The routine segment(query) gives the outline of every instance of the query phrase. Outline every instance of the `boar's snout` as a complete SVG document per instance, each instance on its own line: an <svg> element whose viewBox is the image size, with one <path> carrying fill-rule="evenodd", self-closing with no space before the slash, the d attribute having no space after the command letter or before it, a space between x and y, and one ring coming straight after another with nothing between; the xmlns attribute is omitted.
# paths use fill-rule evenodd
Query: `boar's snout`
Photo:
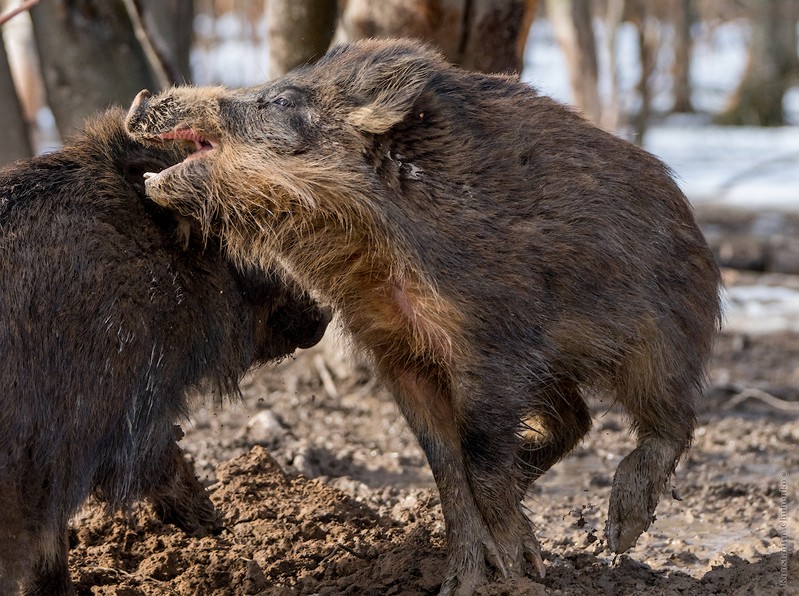
<svg viewBox="0 0 799 596"><path fill-rule="evenodd" d="M132 103L125 120L126 129L130 132L135 132L136 128L140 125L143 119L143 114L149 104L149 100L152 96L151 91L144 89L137 94Z"/></svg>
<svg viewBox="0 0 799 596"><path fill-rule="evenodd" d="M306 349L315 345L321 340L325 333L328 326L332 319L333 313L331 308L326 306L317 308L314 314L307 323L308 331L303 339L298 342L298 348L302 349Z"/></svg>
<svg viewBox="0 0 799 596"><path fill-rule="evenodd" d="M306 349L317 344L322 338L332 318L332 310L326 306L320 306L310 301L305 304L293 304L278 308L272 315L269 320L272 336L278 338L285 344L284 353L291 353L295 348ZM272 352L262 350L258 359L270 359L276 357ZM268 349L273 350L278 346L270 345Z"/></svg>

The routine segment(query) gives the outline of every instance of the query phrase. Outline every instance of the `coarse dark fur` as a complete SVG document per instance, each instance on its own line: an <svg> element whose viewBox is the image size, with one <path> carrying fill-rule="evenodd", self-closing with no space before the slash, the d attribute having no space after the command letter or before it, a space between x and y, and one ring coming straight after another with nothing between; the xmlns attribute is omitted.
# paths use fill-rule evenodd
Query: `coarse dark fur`
<svg viewBox="0 0 799 596"><path fill-rule="evenodd" d="M576 445L591 425L585 392L609 391L626 407L639 444L620 464L613 482L606 533L611 550L625 552L650 524L661 492L693 435L694 405L719 319L719 272L687 202L664 165L648 153L592 126L574 113L512 78L466 72L448 64L436 53L414 42L383 40L337 46L318 62L263 85L244 89L178 87L153 97L143 91L132 105L126 126L136 138L154 143L186 138L199 150L188 160L147 180L147 194L158 203L199 220L205 231L221 235L233 257L264 266L277 261L334 305L358 347L370 353L424 449L439 488L449 542L449 569L440 592L468 594L487 579L490 568L507 577L542 568L539 547L519 503L528 485Z"/></svg>
<svg viewBox="0 0 799 596"><path fill-rule="evenodd" d="M21 587L24 593L50 596L74 593L67 566L67 520L92 493L114 507L125 506L133 499L150 498L161 517L192 533L214 529L218 521L212 505L177 444L175 421L186 413L189 392L206 387L235 394L240 376L254 363L278 358L319 341L330 316L303 291L277 276L233 267L222 255L217 240L202 246L201 234L190 235L188 248L179 219L145 198L143 172L168 167L187 155L175 148L143 147L124 132L122 110L113 110L88 124L86 131L55 153L16 163L0 171L0 383L3 389L0 399L0 594L13 594Z"/></svg>

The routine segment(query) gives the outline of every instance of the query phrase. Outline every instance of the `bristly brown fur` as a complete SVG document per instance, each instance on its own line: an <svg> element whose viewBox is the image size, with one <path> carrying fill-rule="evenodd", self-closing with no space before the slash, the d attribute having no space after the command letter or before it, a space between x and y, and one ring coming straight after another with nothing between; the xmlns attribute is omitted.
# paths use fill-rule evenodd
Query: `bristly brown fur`
<svg viewBox="0 0 799 596"><path fill-rule="evenodd" d="M690 442L695 421L693 401L702 388L704 367L719 320L719 273L685 198L662 163L644 151L588 124L574 113L511 78L470 73L447 64L437 53L413 41L373 40L335 47L320 61L264 85L243 89L174 88L155 97L139 96L128 114L127 128L139 141L164 142L162 135L185 129L212 143L214 149L147 181L148 195L160 204L199 221L207 233L221 234L229 252L244 263L281 264L337 307L357 346L371 354L426 453L441 495L449 542L449 571L441 593L469 594L492 570L509 577L542 566L537 542L518 503L528 485L578 443L591 425L584 392L607 389L627 408L640 442L622 462L615 476L606 531L610 549L623 553L650 524L661 490Z"/></svg>

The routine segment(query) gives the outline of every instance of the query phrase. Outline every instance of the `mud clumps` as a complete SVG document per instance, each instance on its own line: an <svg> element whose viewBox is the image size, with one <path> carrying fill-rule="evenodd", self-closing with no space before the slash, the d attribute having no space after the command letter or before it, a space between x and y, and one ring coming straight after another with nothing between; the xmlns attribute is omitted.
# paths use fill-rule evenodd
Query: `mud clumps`
<svg viewBox="0 0 799 596"><path fill-rule="evenodd" d="M130 594L284 594L389 593L385 588L393 584L409 588L418 582L417 548L431 549L430 537L420 528L403 527L399 520L391 520L320 482L284 473L264 449L256 447L248 454L218 466L219 482L211 488L210 497L222 517L223 531L217 536L200 538L177 534L143 509L127 519L118 516L113 523L96 509L78 525L71 554L75 562L94 561L89 564L77 564L77 590L106 587L135 590ZM440 536L432 558L443 565L443 543ZM438 586L432 574L427 581L431 590Z"/></svg>
<svg viewBox="0 0 799 596"><path fill-rule="evenodd" d="M378 512L375 506L360 503L318 481L284 473L264 449L255 446L248 454L219 465L220 482L210 488L210 497L225 522L223 531L218 536L192 537L178 533L152 516L146 507L130 516L111 519L98 507L88 508L72 536L71 562L78 594L142 596L188 596L213 593L228 596L247 594L271 595L350 594L424 595L436 593L446 564L443 533L430 534L430 528L442 521L433 501L420 500L419 520L408 524L407 519ZM553 549L549 540L543 547L548 570L546 579L514 578L478 588L476 593L485 596L566 593L600 593L612 587L613 593L657 596L670 591L714 595L748 592L791 595L799 569L799 553L789 553L790 583L781 589L781 554L773 553L752 561L730 554L703 574L687 573L694 565L682 563L664 567L622 556L614 565L613 558L594 555L582 545L569 544L567 529L565 545ZM558 510L548 519L553 527L557 525ZM729 515L741 515L743 511L727 507Z"/></svg>

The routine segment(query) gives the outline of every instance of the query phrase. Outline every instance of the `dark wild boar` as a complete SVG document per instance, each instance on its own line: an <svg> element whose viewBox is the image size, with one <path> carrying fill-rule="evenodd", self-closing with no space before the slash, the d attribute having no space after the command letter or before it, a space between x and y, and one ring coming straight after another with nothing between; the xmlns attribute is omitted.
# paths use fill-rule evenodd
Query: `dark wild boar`
<svg viewBox="0 0 799 596"><path fill-rule="evenodd" d="M337 46L318 62L263 85L244 89L177 87L154 97L142 91L129 112L127 126L135 138L156 143L183 139L198 150L182 164L148 177L147 194L159 204L198 220L206 233L220 234L234 258L263 266L278 262L333 304L359 347L371 355L427 455L438 486L447 528L450 566L440 592L466 594L485 581L490 568L505 577L543 569L538 544L519 503L528 485L576 445L592 423L583 396L592 391L609 391L627 410L639 444L619 465L613 483L605 536L613 552L626 551L651 522L658 499L691 437L695 423L694 402L702 387L704 367L719 320L719 273L685 198L662 163L637 147L595 128L575 114L512 78L471 73L449 65L436 53L411 41L381 41Z"/></svg>
<svg viewBox="0 0 799 596"><path fill-rule="evenodd" d="M199 234L180 237L183 223L145 197L143 172L172 165L187 155L172 148L143 147L124 133L122 110L103 114L62 150L0 169L0 380L3 390L0 400L0 594L59 595L74 593L67 566L69 519L91 493L117 508L142 497L151 499L159 516L192 533L215 529L217 519L212 505L177 444L174 422L186 413L189 394L206 387L235 394L240 376L254 363L278 358L319 341L329 317L308 295L276 275L231 267L212 238L204 246Z"/></svg>

